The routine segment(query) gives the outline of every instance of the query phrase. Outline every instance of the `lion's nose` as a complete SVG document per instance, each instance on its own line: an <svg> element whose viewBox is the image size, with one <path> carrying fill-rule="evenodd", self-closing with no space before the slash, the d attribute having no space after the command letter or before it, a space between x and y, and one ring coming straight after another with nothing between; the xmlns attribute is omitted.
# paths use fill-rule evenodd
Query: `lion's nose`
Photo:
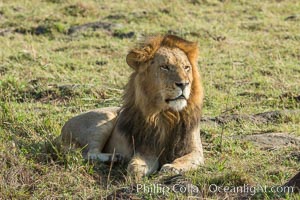
<svg viewBox="0 0 300 200"><path fill-rule="evenodd" d="M182 92L185 88L185 87L189 85L189 82L175 82L175 85L180 88L181 88Z"/></svg>

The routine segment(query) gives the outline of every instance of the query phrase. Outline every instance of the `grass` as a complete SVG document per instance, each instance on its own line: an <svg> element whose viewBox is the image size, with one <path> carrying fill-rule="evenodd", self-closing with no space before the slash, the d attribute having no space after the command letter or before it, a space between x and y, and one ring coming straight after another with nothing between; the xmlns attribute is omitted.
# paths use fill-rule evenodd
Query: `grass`
<svg viewBox="0 0 300 200"><path fill-rule="evenodd" d="M122 2L54 0L13 1L3 0L0 4L0 166L0 199L97 199L105 196L115 189L134 184L131 178L126 175L125 166L114 166L108 178L109 166L99 163L86 163L82 158L79 150L70 150L66 154L50 145L60 133L61 126L71 117L81 112L100 107L121 105L122 92L131 71L125 61L126 53L141 36L158 33L173 33L187 39L199 42L200 52L199 64L206 93L203 115L212 117L224 114L254 114L262 112L287 109L292 110L299 109L300 73L300 18L299 14L300 2L296 0L210 1L201 0L168 2L164 1L131 1L127 3ZM272 151L265 151L248 142L233 139L234 136L269 132L283 132L300 137L300 116L294 116L277 123L230 122L221 126L212 126L204 124L202 128L206 162L205 166L187 174L191 181L201 189L201 198L237 198L235 193L209 193L209 184L216 184L220 186L260 185L269 187L281 185L297 172L300 167L299 160L291 156L291 152L300 151L295 147L287 147ZM299 199L299 194L286 194L267 192L260 192L252 197L270 199L278 198ZM95 26L70 33L69 28L80 25L100 21L106 23L108 27ZM156 194L139 193L138 197L150 199L157 198ZM158 177L154 176L141 182L147 184L155 183ZM184 195L170 194L167 199L184 198ZM222 134L222 147L219 146Z"/></svg>

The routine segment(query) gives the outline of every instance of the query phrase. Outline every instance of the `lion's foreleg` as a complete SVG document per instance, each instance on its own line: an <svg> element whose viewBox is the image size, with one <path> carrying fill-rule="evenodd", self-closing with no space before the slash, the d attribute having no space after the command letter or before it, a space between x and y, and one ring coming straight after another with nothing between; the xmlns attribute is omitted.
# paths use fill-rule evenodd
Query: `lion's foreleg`
<svg viewBox="0 0 300 200"><path fill-rule="evenodd" d="M163 165L161 169L161 171L172 171L177 173L184 172L190 170L195 169L199 166L204 164L204 161L203 150L200 135L200 131L199 127L194 130L192 134L193 138L191 145L192 145L192 152L189 153L185 155L174 160L172 163Z"/></svg>

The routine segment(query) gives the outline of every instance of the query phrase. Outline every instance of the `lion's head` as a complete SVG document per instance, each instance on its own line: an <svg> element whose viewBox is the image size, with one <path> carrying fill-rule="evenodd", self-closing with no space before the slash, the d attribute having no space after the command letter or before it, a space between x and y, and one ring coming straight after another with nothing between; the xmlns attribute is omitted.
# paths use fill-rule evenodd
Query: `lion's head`
<svg viewBox="0 0 300 200"><path fill-rule="evenodd" d="M129 66L133 68L135 71L132 76L132 85L130 85L131 89L135 91L133 96L129 97L135 99L135 104L139 106L143 113L147 116L152 114L156 114L162 111L171 110L179 112L191 104L201 104L202 100L202 90L200 82L200 79L197 68L197 61L198 49L196 43L190 42L173 35L169 35L163 36L152 37L138 47L130 51L126 59Z"/></svg>

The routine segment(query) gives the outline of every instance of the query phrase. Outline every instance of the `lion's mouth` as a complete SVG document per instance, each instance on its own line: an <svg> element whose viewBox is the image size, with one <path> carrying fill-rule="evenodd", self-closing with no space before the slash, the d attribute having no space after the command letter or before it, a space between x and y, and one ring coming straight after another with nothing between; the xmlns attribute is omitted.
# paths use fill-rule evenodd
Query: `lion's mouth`
<svg viewBox="0 0 300 200"><path fill-rule="evenodd" d="M183 99L186 100L186 97L183 95L181 95L173 99L166 99L167 104L168 103L174 101Z"/></svg>

